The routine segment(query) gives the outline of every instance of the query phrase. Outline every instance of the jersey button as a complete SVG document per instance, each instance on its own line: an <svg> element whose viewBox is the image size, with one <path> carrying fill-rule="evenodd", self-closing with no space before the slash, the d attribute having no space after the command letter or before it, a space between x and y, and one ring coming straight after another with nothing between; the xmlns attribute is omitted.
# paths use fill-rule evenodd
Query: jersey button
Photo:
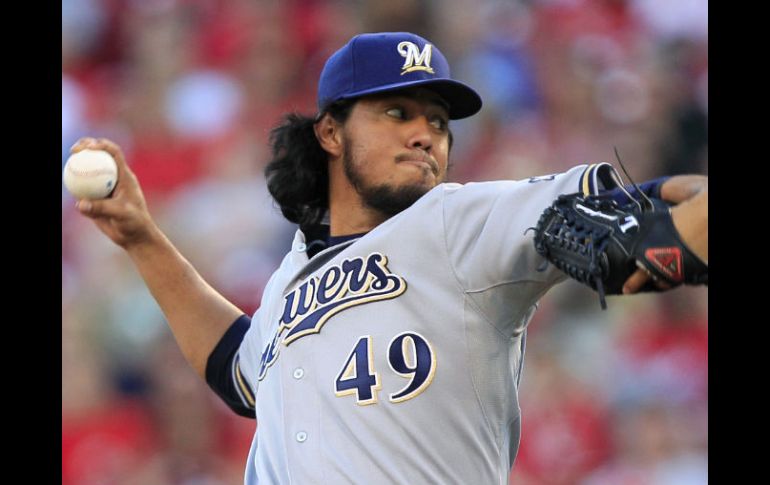
<svg viewBox="0 0 770 485"><path fill-rule="evenodd" d="M297 433L295 437L297 441L301 443L307 440L307 433L303 431L301 431Z"/></svg>
<svg viewBox="0 0 770 485"><path fill-rule="evenodd" d="M293 372L293 377L296 379L301 379L304 375L304 370L301 368L296 368Z"/></svg>

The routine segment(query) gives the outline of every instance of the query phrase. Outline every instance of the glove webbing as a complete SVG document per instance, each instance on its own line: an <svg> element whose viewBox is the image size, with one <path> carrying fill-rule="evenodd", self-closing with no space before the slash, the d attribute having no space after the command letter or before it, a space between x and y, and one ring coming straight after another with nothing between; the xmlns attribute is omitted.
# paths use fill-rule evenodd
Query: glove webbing
<svg viewBox="0 0 770 485"><path fill-rule="evenodd" d="M552 243L557 240L559 246L570 252L577 252L584 255L588 252L589 262L587 271L562 259L557 259L554 265L571 277L596 289L599 294L602 309L606 309L605 291L602 279L608 270L606 261L598 259L596 255L601 255L609 242L610 231L606 229L584 225L570 212L566 212L556 209L550 210L558 212L560 222L553 227L553 231L547 231L546 238ZM599 207L605 207L613 204L611 200L599 200ZM551 214L544 214L545 218ZM560 199L566 197L560 195Z"/></svg>

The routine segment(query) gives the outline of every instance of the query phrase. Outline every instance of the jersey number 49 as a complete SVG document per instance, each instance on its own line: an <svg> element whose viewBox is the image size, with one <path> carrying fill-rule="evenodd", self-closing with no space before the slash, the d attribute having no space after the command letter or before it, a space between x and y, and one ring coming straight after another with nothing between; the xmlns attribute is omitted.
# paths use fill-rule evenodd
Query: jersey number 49
<svg viewBox="0 0 770 485"><path fill-rule="evenodd" d="M430 384L435 374L436 366L435 353L427 340L416 332L404 332L393 338L389 344L387 354L389 366L393 372L409 380L408 384L397 392L389 394L389 402L398 403L411 399L424 391ZM357 404L361 406L378 403L377 393L382 387L379 375L374 368L372 337L367 335L359 338L345 362L335 381L335 392L337 396L355 395Z"/></svg>

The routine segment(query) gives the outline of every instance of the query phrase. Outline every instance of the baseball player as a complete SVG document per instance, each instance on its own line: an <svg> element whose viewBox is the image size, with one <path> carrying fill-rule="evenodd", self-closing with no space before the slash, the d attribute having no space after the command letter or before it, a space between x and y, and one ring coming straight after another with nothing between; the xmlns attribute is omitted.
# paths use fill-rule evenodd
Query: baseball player
<svg viewBox="0 0 770 485"><path fill-rule="evenodd" d="M448 122L476 114L483 104L475 90L451 78L446 59L434 44L411 33L358 34L328 59L318 83L318 113L312 117L289 115L272 133L273 158L266 169L268 187L286 218L299 225L291 247L265 288L259 309L250 318L207 284L162 233L149 214L138 183L117 145L106 139L82 138L72 149L105 149L117 159L120 180L110 199L78 202L78 209L127 252L162 309L184 355L197 372L235 412L258 420L245 474L245 484L365 483L370 484L506 484L518 449L521 417L517 394L521 377L528 323L545 291L568 277L552 265L545 269L527 231L557 195L576 192L629 197L608 183L609 163L578 165L562 173L521 180L458 184L445 182L452 138ZM707 260L707 177L694 175L663 178L640 185L640 191L669 201L678 232L700 259ZM634 293L651 278L641 269L628 279L624 292Z"/></svg>

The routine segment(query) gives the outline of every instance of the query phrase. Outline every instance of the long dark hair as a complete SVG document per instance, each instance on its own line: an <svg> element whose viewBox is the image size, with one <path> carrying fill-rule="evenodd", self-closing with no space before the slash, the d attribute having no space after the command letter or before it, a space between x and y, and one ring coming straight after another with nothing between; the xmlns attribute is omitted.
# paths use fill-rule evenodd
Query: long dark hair
<svg viewBox="0 0 770 485"><path fill-rule="evenodd" d="M313 118L294 113L285 116L280 124L273 128L270 134L270 145L272 152L272 158L265 168L265 176L269 192L279 205L282 213L286 219L301 226L317 225L321 220L329 206L328 187L328 154L320 145L315 135L314 125L321 116ZM344 123L349 116L355 101L343 100L328 107L324 112L330 114L337 122Z"/></svg>

